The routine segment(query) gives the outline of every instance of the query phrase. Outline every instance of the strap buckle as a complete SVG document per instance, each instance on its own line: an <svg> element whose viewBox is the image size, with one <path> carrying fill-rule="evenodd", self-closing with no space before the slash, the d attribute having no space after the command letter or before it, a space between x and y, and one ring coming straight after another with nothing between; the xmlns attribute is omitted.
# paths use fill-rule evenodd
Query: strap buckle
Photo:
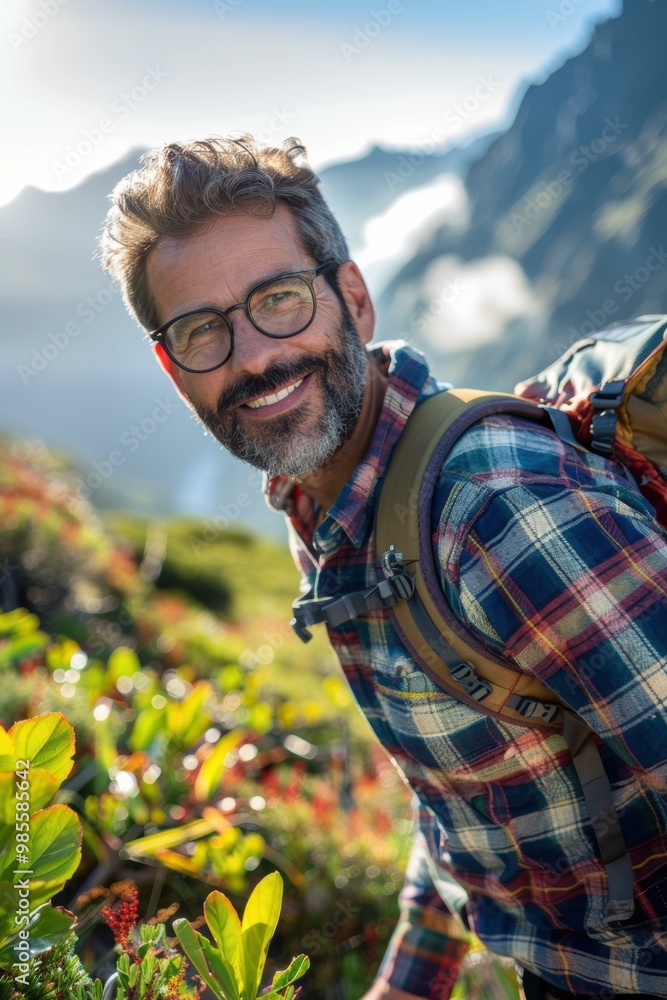
<svg viewBox="0 0 667 1000"><path fill-rule="evenodd" d="M614 410L618 408L622 402L625 395L625 380L614 380L607 383L596 390L589 395L589 401L596 410Z"/></svg>
<svg viewBox="0 0 667 1000"><path fill-rule="evenodd" d="M599 389L590 394L589 400L595 411L591 428L592 432L591 449L607 457L611 455L613 451L616 433L617 411L623 401L625 394L625 382L621 380L616 380L607 383Z"/></svg>
<svg viewBox="0 0 667 1000"><path fill-rule="evenodd" d="M389 548L380 558L380 565L384 573L386 578L392 578L395 574L405 572L402 552L397 552L394 544L392 543Z"/></svg>
<svg viewBox="0 0 667 1000"><path fill-rule="evenodd" d="M380 568L384 574L384 578L378 582L377 589L381 598L389 600L391 604L404 600L410 600L416 591L416 574L411 574L406 570L402 552L396 552L394 544L390 544L389 548L379 559Z"/></svg>
<svg viewBox="0 0 667 1000"><path fill-rule="evenodd" d="M526 697L512 696L508 701L508 706L519 713L524 718L533 718L549 723L554 722L561 710L561 706L555 703L543 702L536 699Z"/></svg>
<svg viewBox="0 0 667 1000"><path fill-rule="evenodd" d="M477 675L470 663L464 661L452 667L449 667L449 671L452 678L458 682L472 699L478 702L482 701L492 693L493 687L490 683Z"/></svg>
<svg viewBox="0 0 667 1000"><path fill-rule="evenodd" d="M296 616L290 620L290 624L297 636L304 644L309 642L312 638L312 634L306 626L300 622L298 618Z"/></svg>

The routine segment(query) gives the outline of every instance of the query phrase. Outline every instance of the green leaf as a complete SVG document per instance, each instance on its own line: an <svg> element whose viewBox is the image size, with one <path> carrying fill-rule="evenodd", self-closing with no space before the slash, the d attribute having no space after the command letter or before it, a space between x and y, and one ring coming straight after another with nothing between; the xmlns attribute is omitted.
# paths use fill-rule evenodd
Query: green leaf
<svg viewBox="0 0 667 1000"><path fill-rule="evenodd" d="M39 619L35 614L29 613L25 608L16 608L11 611L0 614L0 636L5 636L14 633L22 633L38 629L40 624Z"/></svg>
<svg viewBox="0 0 667 1000"><path fill-rule="evenodd" d="M132 751L148 750L157 735L164 728L166 713L164 709L156 709L151 706L140 711L134 724L129 739L129 746Z"/></svg>
<svg viewBox="0 0 667 1000"><path fill-rule="evenodd" d="M4 755L0 760L0 771L14 770L17 766L17 761L30 761L30 768L39 768L44 770L55 778L60 786L72 769L75 746L74 730L61 713L47 713L16 723L9 731L8 735L12 741L14 757L9 764L5 764Z"/></svg>
<svg viewBox="0 0 667 1000"><path fill-rule="evenodd" d="M220 986L212 977L201 944L207 940L196 931L185 918L179 918L173 922L173 930L182 948L198 974L219 1000L232 1000L222 993Z"/></svg>
<svg viewBox="0 0 667 1000"><path fill-rule="evenodd" d="M29 790L29 796L30 814L50 803L59 786L57 779L43 769L32 769L28 772ZM17 779L14 771L0 773L0 826L6 825L13 827L15 823L16 805Z"/></svg>
<svg viewBox="0 0 667 1000"><path fill-rule="evenodd" d="M38 955L63 942L69 937L76 922L76 917L67 910L60 908L54 908L49 904L45 904L32 912L29 921L21 926L21 938L18 930L0 943L0 967L9 968L16 957L14 945L27 939L31 957Z"/></svg>
<svg viewBox="0 0 667 1000"><path fill-rule="evenodd" d="M270 942L275 930L280 913L283 890L282 878L278 872L273 872L262 879L256 886L247 902L242 921L242 936L240 962L243 984L249 999L254 1000L261 981Z"/></svg>
<svg viewBox="0 0 667 1000"><path fill-rule="evenodd" d="M118 756L118 750L116 745L115 730L115 711L111 711L109 715L104 719L97 722L94 729L95 751L95 757L101 768L108 771L114 764Z"/></svg>
<svg viewBox="0 0 667 1000"><path fill-rule="evenodd" d="M126 676L130 677L141 670L141 664L134 651L127 647L123 646L119 646L110 654L107 664L107 675L109 680L115 684L121 676Z"/></svg>
<svg viewBox="0 0 667 1000"><path fill-rule="evenodd" d="M15 767L15 763L13 751L13 741L1 725L0 728L0 770L5 771L10 771Z"/></svg>
<svg viewBox="0 0 667 1000"><path fill-rule="evenodd" d="M220 951L230 965L234 964L238 953L241 939L241 922L231 901L222 893L218 891L212 891L204 902L204 913L207 924Z"/></svg>
<svg viewBox="0 0 667 1000"><path fill-rule="evenodd" d="M179 745L189 746L200 738L210 725L211 719L210 712L206 710L206 705L212 694L212 686L207 681L200 681L195 684L192 691L181 701L169 702L166 708L166 725L169 732L177 741Z"/></svg>
<svg viewBox="0 0 667 1000"><path fill-rule="evenodd" d="M218 788L224 768L224 762L230 751L236 747L245 737L245 732L236 730L232 731L219 739L209 755L203 763L196 778L194 788L196 800L200 802L208 800L213 792Z"/></svg>
<svg viewBox="0 0 667 1000"><path fill-rule="evenodd" d="M293 986L288 986L285 993L272 989L270 992L262 994L260 1000L292 1000L295 990Z"/></svg>
<svg viewBox="0 0 667 1000"><path fill-rule="evenodd" d="M201 945L205 957L210 966L212 974L221 986L227 1000L239 1000L240 992L240 985L236 970L214 946L214 945L202 936Z"/></svg>
<svg viewBox="0 0 667 1000"><path fill-rule="evenodd" d="M215 831L215 827L208 819L198 819L180 826L169 828L136 840L127 843L124 848L124 852L132 859L144 856L153 856L158 852L179 846L187 841L198 839Z"/></svg>
<svg viewBox="0 0 667 1000"><path fill-rule="evenodd" d="M68 806L56 804L35 813L30 820L29 861L29 871L30 905L32 909L47 901L64 887L65 882L75 873L80 861L81 853L82 828L77 815ZM13 851L5 860L3 869L0 873L0 905L10 897L15 879L12 874L16 865Z"/></svg>
<svg viewBox="0 0 667 1000"><path fill-rule="evenodd" d="M272 989L282 989L295 981L303 975L310 968L310 962L308 956L302 954L293 958L287 969L281 972L276 972L272 984Z"/></svg>

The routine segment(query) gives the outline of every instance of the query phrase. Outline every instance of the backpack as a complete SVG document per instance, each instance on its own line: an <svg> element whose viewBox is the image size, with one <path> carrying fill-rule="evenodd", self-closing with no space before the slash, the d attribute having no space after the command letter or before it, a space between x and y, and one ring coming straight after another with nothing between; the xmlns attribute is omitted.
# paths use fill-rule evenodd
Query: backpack
<svg viewBox="0 0 667 1000"><path fill-rule="evenodd" d="M518 384L515 395L464 389L447 390L427 398L411 413L392 455L377 506L375 531L378 583L365 591L317 600L296 600L292 625L304 642L309 640L308 626L324 620L333 627L373 609L387 608L400 639L424 671L441 689L463 702L502 721L562 733L580 783L608 880L608 898L604 921L609 925L631 918L634 909L632 867L594 734L589 727L546 686L495 656L467 631L445 602L432 553L430 515L432 497L445 458L460 436L474 423L492 414L510 414L551 425L561 439L576 448L595 451L619 462L654 507L660 524L667 527L667 316L646 316L627 324L607 328L575 343L570 350L536 377Z"/></svg>

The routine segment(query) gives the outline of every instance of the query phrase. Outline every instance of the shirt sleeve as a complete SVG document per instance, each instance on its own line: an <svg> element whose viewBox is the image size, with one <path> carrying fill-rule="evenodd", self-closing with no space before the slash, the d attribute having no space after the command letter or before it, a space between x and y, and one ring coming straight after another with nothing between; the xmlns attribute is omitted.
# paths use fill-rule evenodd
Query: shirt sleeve
<svg viewBox="0 0 667 1000"><path fill-rule="evenodd" d="M615 489L583 487L543 478L496 491L481 504L455 560L457 584L450 594L455 611L486 644L555 691L600 736L646 786L658 792L667 792L667 540L644 500L620 480Z"/></svg>
<svg viewBox="0 0 667 1000"><path fill-rule="evenodd" d="M448 1000L461 968L461 963L474 938L460 915L468 898L465 892L434 860L433 842L441 836L433 815L420 807L415 799L415 837L406 872L405 882L399 896L400 916L378 974L393 986L427 1000Z"/></svg>

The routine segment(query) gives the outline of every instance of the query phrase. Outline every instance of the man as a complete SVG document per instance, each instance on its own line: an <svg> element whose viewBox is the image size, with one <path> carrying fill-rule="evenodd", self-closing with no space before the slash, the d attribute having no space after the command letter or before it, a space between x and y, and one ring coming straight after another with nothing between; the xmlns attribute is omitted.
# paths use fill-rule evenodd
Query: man
<svg viewBox="0 0 667 1000"><path fill-rule="evenodd" d="M611 463L563 444L551 431L513 417L498 416L481 421L464 434L444 463L433 501L433 537L445 595L454 612L487 648L544 682L596 732L634 869L635 913L619 927L604 921L608 884L579 782L561 736L496 721L442 692L419 668L399 641L385 610L373 611L328 632L359 706L415 793L417 833L402 897L402 915L375 983L364 1000L448 998L467 948L466 918L491 951L517 959L528 997L617 994L667 996L667 631L664 613L667 590L667 549L648 505ZM373 517L378 489L408 416L424 398L442 389L431 377L422 354L399 342L368 349L375 327L367 288L295 139L280 149L262 148L246 137L166 146L117 187L102 244L104 264L122 285L128 307L150 335L158 358L186 403L228 450L269 474L268 501L287 515L297 562L314 597L359 590L375 583Z"/></svg>

